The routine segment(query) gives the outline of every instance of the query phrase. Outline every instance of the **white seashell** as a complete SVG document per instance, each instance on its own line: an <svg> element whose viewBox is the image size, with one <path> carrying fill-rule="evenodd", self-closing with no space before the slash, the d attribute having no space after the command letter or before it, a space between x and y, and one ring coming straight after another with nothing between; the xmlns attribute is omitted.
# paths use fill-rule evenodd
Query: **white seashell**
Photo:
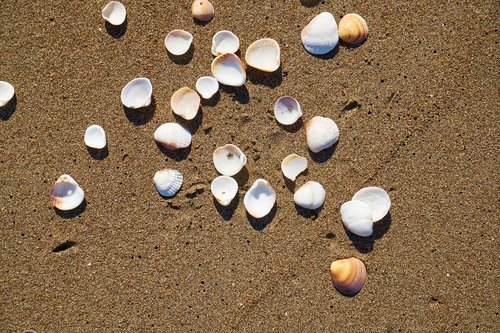
<svg viewBox="0 0 500 333"><path fill-rule="evenodd" d="M325 200L326 192L322 185L317 182L313 181L308 181L297 190L294 195L294 202L298 205L305 208L310 209L315 209L320 208L323 204Z"/></svg>
<svg viewBox="0 0 500 333"><path fill-rule="evenodd" d="M339 130L336 124L332 119L326 117L316 116L310 120L306 123L306 127L307 143L309 148L312 152L317 153L334 145L338 141L339 135Z"/></svg>
<svg viewBox="0 0 500 333"><path fill-rule="evenodd" d="M268 38L264 38L256 41L251 44L248 48L245 55L245 60L248 65L257 69L267 72L273 72L277 70L281 65L280 54L280 48L278 43L273 39Z"/></svg>
<svg viewBox="0 0 500 333"><path fill-rule="evenodd" d="M201 96L201 97L205 99L209 99L214 96L217 92L219 88L219 84L217 80L214 78L210 76L203 76L198 79L196 83L196 89Z"/></svg>
<svg viewBox="0 0 500 333"><path fill-rule="evenodd" d="M155 140L166 148L173 150L180 149L188 147L191 143L192 137L189 131L180 125L176 123L165 123L160 126L155 130L154 135Z"/></svg>
<svg viewBox="0 0 500 333"><path fill-rule="evenodd" d="M106 145L106 138L104 129L101 126L97 125L90 125L86 130L84 138L85 145L91 148L97 149L101 149L105 147Z"/></svg>
<svg viewBox="0 0 500 333"><path fill-rule="evenodd" d="M103 8L102 13L102 18L111 24L117 26L122 25L126 18L126 11L125 7L122 3L115 1L111 1Z"/></svg>
<svg viewBox="0 0 500 333"><path fill-rule="evenodd" d="M386 191L381 188L377 187L365 187L360 190L354 194L352 200L358 200L363 202L367 204L370 208L372 212L373 216L373 222L377 222L385 217L390 209L391 203L389 196Z"/></svg>
<svg viewBox="0 0 500 333"><path fill-rule="evenodd" d="M163 196L168 197L172 197L178 192L181 187L183 182L183 178L182 174L178 171L174 169L165 169L155 173L154 178L153 176L153 181L158 192Z"/></svg>
<svg viewBox="0 0 500 333"><path fill-rule="evenodd" d="M211 65L212 74L217 81L222 84L230 86L234 86L238 87L244 85L246 81L246 71L243 64L240 59L240 58L233 54L229 53L225 53L216 57L213 61Z"/></svg>
<svg viewBox="0 0 500 333"><path fill-rule="evenodd" d="M311 20L303 29L301 33L301 38L305 49L312 54L319 55L325 54L334 49L338 42L339 38L337 25L333 15L328 12L322 12Z"/></svg>
<svg viewBox="0 0 500 333"><path fill-rule="evenodd" d="M267 215L272 209L276 201L276 194L270 183L263 179L257 179L246 193L244 199L244 205L248 213L252 216L256 218L261 218Z"/></svg>
<svg viewBox="0 0 500 333"><path fill-rule="evenodd" d="M66 211L74 209L78 207L84 200L84 191L70 175L64 174L59 177L51 191L50 196L53 204L57 209Z"/></svg>
<svg viewBox="0 0 500 333"><path fill-rule="evenodd" d="M227 144L223 146L216 149L213 154L213 160L215 167L219 173L224 174L222 175L232 176L238 173L246 164L247 160L246 155L236 146L231 144Z"/></svg>
<svg viewBox="0 0 500 333"><path fill-rule="evenodd" d="M194 0L191 8L193 17L198 20L204 22L210 21L214 16L215 15L215 11L213 6L210 1L206 0Z"/></svg>
<svg viewBox="0 0 500 333"><path fill-rule="evenodd" d="M211 186L211 191L215 198L220 204L224 206L228 206L233 199L234 199L238 192L238 185L235 179L229 176L222 175L216 178L212 181Z"/></svg>
<svg viewBox="0 0 500 333"><path fill-rule="evenodd" d="M213 37L212 42L212 46L211 51L214 56L217 56L226 53L235 53L238 51L240 44L239 38L235 34L227 30L223 30L216 33Z"/></svg>
<svg viewBox="0 0 500 333"><path fill-rule="evenodd" d="M166 37L164 41L165 46L171 54L179 56L185 54L189 49L192 43L193 39L192 34L186 31L182 30L177 30L177 29L170 32Z"/></svg>
<svg viewBox="0 0 500 333"><path fill-rule="evenodd" d="M307 169L307 159L296 154L291 154L284 158L281 164L281 168L284 175L290 180L295 181L297 176L302 172Z"/></svg>
<svg viewBox="0 0 500 333"><path fill-rule="evenodd" d="M372 211L368 204L358 200L353 200L345 203L341 206L340 211L342 220L344 225L348 230L357 235L364 237L370 236L373 232L373 224Z"/></svg>
<svg viewBox="0 0 500 333"><path fill-rule="evenodd" d="M274 114L276 119L280 124L287 125L291 125L295 123L302 115L302 111L300 105L297 100L289 96L283 96L278 99L275 104L274 109Z"/></svg>
<svg viewBox="0 0 500 333"><path fill-rule="evenodd" d="M13 86L9 83L4 81L0 81L0 107L2 107L9 103L12 98L14 97L15 91Z"/></svg>
<svg viewBox="0 0 500 333"><path fill-rule="evenodd" d="M201 100L199 96L196 92L191 89L187 87L183 87L176 91L171 98L171 107L174 113L178 115L187 120L190 120L196 117L199 109Z"/></svg>
<svg viewBox="0 0 500 333"><path fill-rule="evenodd" d="M149 106L151 102L152 93L153 93L152 85L150 80L146 78L136 78L131 81L122 89L121 94L121 101L127 108L136 109Z"/></svg>

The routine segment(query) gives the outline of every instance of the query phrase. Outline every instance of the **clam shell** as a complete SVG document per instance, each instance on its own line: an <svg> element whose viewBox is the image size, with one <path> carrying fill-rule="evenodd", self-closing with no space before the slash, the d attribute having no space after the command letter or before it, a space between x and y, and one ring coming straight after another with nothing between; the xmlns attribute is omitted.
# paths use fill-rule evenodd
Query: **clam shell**
<svg viewBox="0 0 500 333"><path fill-rule="evenodd" d="M311 20L303 29L301 33L301 38L305 49L311 54L320 55L325 54L334 49L338 42L339 37L338 34L338 29L333 15L328 12L322 12Z"/></svg>
<svg viewBox="0 0 500 333"><path fill-rule="evenodd" d="M246 71L243 64L240 59L240 58L233 54L229 53L225 53L216 57L212 62L211 67L212 73L214 77L219 83L230 86L234 86L238 87L244 85L246 81Z"/></svg>
<svg viewBox="0 0 500 333"><path fill-rule="evenodd" d="M294 202L298 205L305 208L310 209L317 209L321 207L324 203L326 194L325 190L322 185L314 181L308 181L297 190L294 195Z"/></svg>
<svg viewBox="0 0 500 333"><path fill-rule="evenodd" d="M105 147L106 145L106 137L104 129L101 126L97 125L90 125L86 130L84 138L85 145L91 148L97 149L101 149Z"/></svg>
<svg viewBox="0 0 500 333"><path fill-rule="evenodd" d="M247 160L246 155L236 146L231 144L227 144L223 146L216 149L213 154L213 160L215 167L220 174L228 176L232 176L238 173L246 164Z"/></svg>
<svg viewBox="0 0 500 333"><path fill-rule="evenodd" d="M339 130L336 124L332 119L325 117L319 116L315 116L310 120L306 123L306 127L307 143L309 148L312 152L317 153L334 145L338 141L339 135Z"/></svg>
<svg viewBox="0 0 500 333"><path fill-rule="evenodd" d="M187 120L190 120L196 117L199 109L201 100L199 96L196 92L191 89L187 87L183 87L176 91L171 98L171 107L174 113L178 115Z"/></svg>
<svg viewBox="0 0 500 333"><path fill-rule="evenodd" d="M153 178L153 181L158 192L163 196L168 197L172 197L178 192L181 187L183 182L183 178L182 174L178 171L174 169L167 169L169 168L156 172Z"/></svg>
<svg viewBox="0 0 500 333"><path fill-rule="evenodd" d="M154 135L155 140L166 148L173 150L180 149L188 147L191 143L192 137L189 131L180 125L176 123L165 123L160 126L155 130Z"/></svg>
<svg viewBox="0 0 500 333"><path fill-rule="evenodd" d="M280 124L287 125L291 125L295 123L302 115L302 111L299 102L295 99L289 96L283 96L278 99L275 104L274 109L274 114L276 119Z"/></svg>
<svg viewBox="0 0 500 333"><path fill-rule="evenodd" d="M296 154L291 154L284 158L281 164L281 169L283 173L286 177L292 181L295 181L297 176L302 172L307 169L307 159Z"/></svg>
<svg viewBox="0 0 500 333"><path fill-rule="evenodd" d="M358 14L351 13L344 16L340 21L338 26L340 39L349 44L356 45L361 43L367 38L368 34L368 27L366 21Z"/></svg>
<svg viewBox="0 0 500 333"><path fill-rule="evenodd" d="M363 262L356 258L352 257L350 258L342 259L333 261L330 267L330 273L332 282L337 291L345 295L351 296L357 294L362 288L366 280L367 273L366 268Z"/></svg>
<svg viewBox="0 0 500 333"><path fill-rule="evenodd" d="M193 18L194 18L200 21L205 22L209 21L214 17L215 13L214 7L213 6L211 2L207 0L195 0L192 4L191 9Z"/></svg>
<svg viewBox="0 0 500 333"><path fill-rule="evenodd" d="M113 25L117 26L122 25L126 18L126 11L125 7L122 3L115 1L110 1L102 10L102 18L106 21Z"/></svg>
<svg viewBox="0 0 500 333"><path fill-rule="evenodd" d="M14 87L9 83L4 81L0 81L0 107L2 107L9 103L12 98L14 97L15 93Z"/></svg>
<svg viewBox="0 0 500 333"><path fill-rule="evenodd" d="M245 55L245 62L250 66L257 69L267 72L273 72L277 70L281 65L280 54L280 48L278 43L273 39L267 38L263 38L265 39L260 39L252 43L248 48Z"/></svg>
<svg viewBox="0 0 500 333"><path fill-rule="evenodd" d="M78 207L84 200L84 191L70 175L64 174L60 176L51 190L50 195L53 204L57 209L65 211L74 209Z"/></svg>
<svg viewBox="0 0 500 333"><path fill-rule="evenodd" d="M244 199L244 205L248 213L255 218L261 218L267 215L272 209L276 201L276 194L270 183L263 179L257 179L246 193Z"/></svg>
<svg viewBox="0 0 500 333"><path fill-rule="evenodd" d="M203 99L209 99L213 97L217 92L219 88L219 84L217 80L214 78L210 76L203 76L198 79L196 83L196 89Z"/></svg>
<svg viewBox="0 0 500 333"><path fill-rule="evenodd" d="M341 205L340 211L342 220L344 225L348 230L357 235L364 237L370 236L373 232L373 224L372 211L369 205L361 201L357 200L353 200L345 203Z"/></svg>
<svg viewBox="0 0 500 333"><path fill-rule="evenodd" d="M239 38L235 34L227 30L223 30L216 33L213 37L212 42L212 46L211 51L214 56L217 56L226 53L235 53L238 51L240 44Z"/></svg>
<svg viewBox="0 0 500 333"><path fill-rule="evenodd" d="M121 94L121 100L122 104L131 109L136 109L149 106L151 102L152 93L153 93L152 85L150 80L146 78L136 78L131 81L122 89Z"/></svg>
<svg viewBox="0 0 500 333"><path fill-rule="evenodd" d="M193 39L192 34L186 31L177 29L172 31L165 37L164 44L167 49L171 54L179 56L185 54L189 49L192 43Z"/></svg>
<svg viewBox="0 0 500 333"><path fill-rule="evenodd" d="M238 185L235 179L229 176L222 175L214 179L211 184L211 191L216 200L223 206L228 206L238 193Z"/></svg>
<svg viewBox="0 0 500 333"><path fill-rule="evenodd" d="M361 201L368 205L371 209L374 223L384 218L387 214L389 210L391 205L391 201L386 191L381 188L377 187L365 187L360 190L354 194L352 200L356 200Z"/></svg>

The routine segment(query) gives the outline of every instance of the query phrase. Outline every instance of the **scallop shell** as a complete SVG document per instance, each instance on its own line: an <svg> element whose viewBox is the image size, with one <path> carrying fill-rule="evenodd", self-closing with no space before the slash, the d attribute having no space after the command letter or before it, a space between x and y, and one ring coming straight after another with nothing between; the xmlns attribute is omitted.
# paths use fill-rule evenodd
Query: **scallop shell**
<svg viewBox="0 0 500 333"><path fill-rule="evenodd" d="M334 49L338 42L339 37L337 25L334 16L328 12L322 12L311 20L303 29L301 33L301 38L305 49L312 54L319 55L325 54Z"/></svg>
<svg viewBox="0 0 500 333"><path fill-rule="evenodd" d="M229 176L222 175L214 179L211 184L211 191L217 201L223 206L228 206L238 193L238 185L235 179Z"/></svg>
<svg viewBox="0 0 500 333"><path fill-rule="evenodd" d="M295 99L289 96L283 96L278 99L275 104L274 109L274 114L276 119L280 124L287 125L291 125L295 123L302 115L302 111L299 102Z"/></svg>
<svg viewBox="0 0 500 333"><path fill-rule="evenodd" d="M272 209L276 201L276 194L270 183L263 179L257 179L246 193L244 199L244 205L248 213L255 218L261 218L267 215Z"/></svg>
<svg viewBox="0 0 500 333"><path fill-rule="evenodd" d="M369 205L361 201L357 200L353 200L347 202L343 204L340 209L341 217L344 225L348 230L357 235L364 237L370 236L373 232L373 224L372 211Z"/></svg>
<svg viewBox="0 0 500 333"><path fill-rule="evenodd" d="M198 79L196 83L196 89L203 99L209 99L213 97L217 92L219 88L219 84L217 80L214 78L210 76L203 76Z"/></svg>
<svg viewBox="0 0 500 333"><path fill-rule="evenodd" d="M165 46L170 53L174 55L179 56L185 54L189 49L192 43L193 39L193 35L187 31L181 30L176 29L171 31L166 37L164 41Z"/></svg>
<svg viewBox="0 0 500 333"><path fill-rule="evenodd" d="M91 148L97 149L101 149L105 147L106 145L106 137L104 129L101 126L97 125L90 125L86 130L84 138L85 145Z"/></svg>
<svg viewBox="0 0 500 333"><path fill-rule="evenodd" d="M84 191L73 178L69 175L63 173L58 179L55 184L50 193L50 197L54 206L58 209L65 211L74 209L81 205L84 200Z"/></svg>
<svg viewBox="0 0 500 333"><path fill-rule="evenodd" d="M153 181L158 192L163 196L168 197L172 197L178 192L181 187L183 182L183 178L182 174L178 171L174 169L167 169L169 168L156 172L153 178Z"/></svg>
<svg viewBox="0 0 500 333"><path fill-rule="evenodd" d="M338 26L340 39L349 44L356 45L360 44L367 38L368 34L368 27L366 21L358 14L351 13L344 16L340 21Z"/></svg>
<svg viewBox="0 0 500 333"><path fill-rule="evenodd" d="M223 146L216 149L213 154L213 160L215 167L220 174L228 176L232 176L238 173L246 164L247 160L246 155L236 146L231 144L227 144Z"/></svg>
<svg viewBox="0 0 500 333"><path fill-rule="evenodd" d="M223 30L216 33L213 37L212 42L212 46L211 51L214 56L217 56L226 53L235 53L238 51L240 44L239 38L235 34L227 30Z"/></svg>
<svg viewBox="0 0 500 333"><path fill-rule="evenodd" d="M191 9L193 18L194 18L200 21L205 22L209 21L214 17L215 13L214 7L213 6L211 2L207 0L195 0L192 4Z"/></svg>
<svg viewBox="0 0 500 333"><path fill-rule="evenodd" d="M317 209L321 207L324 203L326 194L325 190L322 185L317 182L313 181L308 181L297 190L294 195L294 202L298 205L305 208L310 209Z"/></svg>
<svg viewBox="0 0 500 333"><path fill-rule="evenodd" d="M306 127L307 143L309 148L312 152L317 153L334 145L338 141L339 135L339 130L336 124L332 119L325 117L319 116L315 116L310 120L306 123Z"/></svg>
<svg viewBox="0 0 500 333"><path fill-rule="evenodd" d="M307 159L296 154L291 154L284 158L281 164L281 169L283 173L286 177L292 181L295 181L297 176L302 172L307 169Z"/></svg>
<svg viewBox="0 0 500 333"><path fill-rule="evenodd" d="M234 86L238 87L244 85L246 81L246 71L244 66L239 57L233 54L229 53L225 53L216 57L212 62L211 67L212 73L214 77L219 83L230 86Z"/></svg>
<svg viewBox="0 0 500 333"><path fill-rule="evenodd" d="M330 273L332 282L337 291L345 295L351 296L357 294L362 288L366 280L367 273L366 268L363 262L356 258L352 257L350 258L342 259L333 261L330 267Z"/></svg>
<svg viewBox="0 0 500 333"><path fill-rule="evenodd" d="M124 22L126 18L126 11L125 7L122 3L115 1L111 1L104 7L101 14L103 19L113 25L118 26L124 23Z"/></svg>
<svg viewBox="0 0 500 333"><path fill-rule="evenodd" d="M173 150L180 149L188 147L191 143L192 137L189 131L180 125L176 123L165 123L160 126L155 130L154 135L155 140L166 148Z"/></svg>
<svg viewBox="0 0 500 333"><path fill-rule="evenodd" d="M278 43L273 39L267 38L263 38L265 39L260 39L252 43L248 48L245 55L245 62L250 66L263 71L268 72L273 72L277 70L281 65L280 54L280 48Z"/></svg>
<svg viewBox="0 0 500 333"><path fill-rule="evenodd" d="M151 102L152 93L153 93L152 85L150 80L146 78L136 78L131 81L122 89L121 94L121 100L122 104L131 109L136 109L149 106Z"/></svg>
<svg viewBox="0 0 500 333"><path fill-rule="evenodd" d="M196 117L199 109L201 100L199 96L196 92L191 89L187 87L183 87L176 91L171 98L171 107L174 113L178 115L187 120L190 120Z"/></svg>
<svg viewBox="0 0 500 333"><path fill-rule="evenodd" d="M15 91L13 86L9 83L4 81L0 81L0 107L2 107L8 104L14 96L15 95Z"/></svg>
<svg viewBox="0 0 500 333"><path fill-rule="evenodd" d="M352 200L357 200L363 202L369 206L372 212L373 218L373 222L376 222L384 218L387 214L389 210L391 205L391 201L386 191L381 188L377 187L365 187L360 190L354 194Z"/></svg>

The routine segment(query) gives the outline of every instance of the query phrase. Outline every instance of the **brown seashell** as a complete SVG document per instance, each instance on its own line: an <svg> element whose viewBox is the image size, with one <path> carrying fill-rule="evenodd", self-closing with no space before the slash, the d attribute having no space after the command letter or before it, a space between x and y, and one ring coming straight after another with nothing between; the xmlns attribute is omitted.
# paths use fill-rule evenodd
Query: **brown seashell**
<svg viewBox="0 0 500 333"><path fill-rule="evenodd" d="M215 15L215 11L213 6L210 1L206 0L195 0L192 4L191 8L193 17L198 20L204 22L210 21L214 16Z"/></svg>
<svg viewBox="0 0 500 333"><path fill-rule="evenodd" d="M351 13L346 15L340 20L339 25L339 37L345 42L349 44L354 45L360 44L367 38L368 34L368 27L366 21L358 14Z"/></svg>
<svg viewBox="0 0 500 333"><path fill-rule="evenodd" d="M352 257L350 258L342 259L333 261L330 268L331 277L334 287L342 294L351 296L357 294L362 288L365 282L367 273L366 268L363 262L356 258Z"/></svg>

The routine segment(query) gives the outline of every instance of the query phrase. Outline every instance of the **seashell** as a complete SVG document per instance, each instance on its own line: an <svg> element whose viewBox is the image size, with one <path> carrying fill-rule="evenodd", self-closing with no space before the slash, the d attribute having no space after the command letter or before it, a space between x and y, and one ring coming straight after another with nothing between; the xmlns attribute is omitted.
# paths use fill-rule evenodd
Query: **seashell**
<svg viewBox="0 0 500 333"><path fill-rule="evenodd" d="M14 97L15 93L14 87L9 83L4 81L0 81L0 107L2 107L8 104L13 97Z"/></svg>
<svg viewBox="0 0 500 333"><path fill-rule="evenodd" d="M156 172L153 178L153 181L158 192L163 196L168 197L172 197L178 192L181 187L183 182L183 178L182 174L178 171L174 169L167 169L169 168Z"/></svg>
<svg viewBox="0 0 500 333"><path fill-rule="evenodd" d="M381 188L377 187L365 187L360 190L354 194L352 200L358 200L363 202L369 206L372 212L373 218L373 222L376 222L384 218L387 214L389 210L391 205L391 201L386 191Z"/></svg>
<svg viewBox="0 0 500 333"><path fill-rule="evenodd" d="M351 13L346 15L340 20L338 28L339 34L340 39L349 44L356 45L361 43L367 38L368 34L368 27L366 21L358 14Z"/></svg>
<svg viewBox="0 0 500 333"><path fill-rule="evenodd" d="M209 21L214 17L215 13L214 7L213 6L211 2L207 0L195 0L192 4L191 9L193 18L194 18L200 21L205 22Z"/></svg>
<svg viewBox="0 0 500 333"><path fill-rule="evenodd" d="M102 13L102 18L106 21L113 25L118 26L124 23L124 22L126 18L126 11L125 7L122 3L115 1L111 1L103 8Z"/></svg>
<svg viewBox="0 0 500 333"><path fill-rule="evenodd" d="M101 149L105 147L106 145L106 138L104 129L101 126L97 125L90 125L86 130L84 138L85 145L91 148L97 149Z"/></svg>
<svg viewBox="0 0 500 333"><path fill-rule="evenodd" d="M223 30L216 33L213 37L212 42L212 46L211 51L214 56L217 56L226 53L235 53L238 51L240 44L239 38L235 34L227 30Z"/></svg>
<svg viewBox="0 0 500 333"><path fill-rule="evenodd" d="M189 49L192 43L193 39L193 35L187 31L181 30L176 29L171 31L166 37L164 41L164 45L171 54L178 56L185 54Z"/></svg>
<svg viewBox="0 0 500 333"><path fill-rule="evenodd" d="M215 167L220 174L228 176L232 176L236 174L246 165L247 159L245 155L237 146L231 144L227 144L223 146L216 149L213 154L213 160Z"/></svg>
<svg viewBox="0 0 500 333"><path fill-rule="evenodd" d="M295 123L302 115L302 111L300 105L297 100L289 96L283 96L278 99L275 104L274 109L274 114L276 119L280 124L287 125L291 125Z"/></svg>
<svg viewBox="0 0 500 333"><path fill-rule="evenodd" d="M235 179L229 176L222 175L216 178L212 181L211 186L211 191L217 201L223 206L228 206L233 199L234 199L238 192L238 185Z"/></svg>
<svg viewBox="0 0 500 333"><path fill-rule="evenodd" d="M55 184L50 193L50 197L54 206L58 209L65 211L74 209L78 207L84 200L84 191L73 178L69 175L63 173L58 179Z"/></svg>
<svg viewBox="0 0 500 333"><path fill-rule="evenodd" d="M315 116L310 120L306 123L306 127L307 143L309 148L312 152L317 153L334 145L338 141L339 135L339 130L336 124L332 119L325 117L319 116Z"/></svg>
<svg viewBox="0 0 500 333"><path fill-rule="evenodd" d="M267 72L273 72L277 70L281 65L280 54L280 48L278 43L273 39L267 38L263 38L265 39L260 39L252 43L248 48L245 55L245 60L248 65L257 69Z"/></svg>
<svg viewBox="0 0 500 333"><path fill-rule="evenodd" d="M305 49L310 53L316 55L320 55L325 54L334 49L338 42L339 37L338 34L338 29L333 15L328 12L322 12L311 20L303 29L301 33L301 38Z"/></svg>
<svg viewBox="0 0 500 333"><path fill-rule="evenodd" d="M310 209L317 209L321 207L324 203L326 194L325 190L322 185L317 182L313 181L308 181L297 190L294 195L294 202L298 205L305 208Z"/></svg>
<svg viewBox="0 0 500 333"><path fill-rule="evenodd" d="M244 205L248 213L255 218L261 218L267 215L272 209L276 201L276 194L270 183L263 179L257 179L246 193L244 199Z"/></svg>
<svg viewBox="0 0 500 333"><path fill-rule="evenodd" d="M171 107L174 113L178 115L187 120L190 120L196 117L200 106L200 98L198 94L193 90L187 87L183 87L176 91L171 98Z"/></svg>
<svg viewBox="0 0 500 333"><path fill-rule="evenodd" d="M333 261L330 267L331 280L335 288L342 294L350 296L357 294L362 288L366 280L367 273L366 268L363 262L356 258L352 257L350 258L342 259Z"/></svg>
<svg viewBox="0 0 500 333"><path fill-rule="evenodd" d="M353 200L345 203L341 205L340 211L342 220L344 225L348 230L357 235L364 237L370 236L373 232L373 224L372 211L369 205L361 201L357 200Z"/></svg>
<svg viewBox="0 0 500 333"><path fill-rule="evenodd" d="M136 78L131 81L122 89L121 94L121 101L127 108L136 109L149 106L151 102L152 92L152 85L149 79L145 78Z"/></svg>
<svg viewBox="0 0 500 333"><path fill-rule="evenodd" d="M244 85L246 81L246 71L244 66L239 57L233 54L229 53L225 53L216 57L212 62L211 67L212 73L214 77L219 83L230 86L234 86L238 87Z"/></svg>
<svg viewBox="0 0 500 333"><path fill-rule="evenodd" d="M284 158L281 164L281 169L283 173L286 177L292 181L295 181L297 176L302 172L307 169L307 159L296 154L291 154Z"/></svg>
<svg viewBox="0 0 500 333"><path fill-rule="evenodd" d="M166 148L173 150L180 149L188 147L191 143L192 137L189 131L182 126L176 123L165 123L160 126L155 130L154 135L155 140Z"/></svg>
<svg viewBox="0 0 500 333"><path fill-rule="evenodd" d="M210 76L203 76L198 79L196 83L196 89L201 96L201 97L205 99L209 99L213 97L217 92L219 88L219 84L217 80L214 78Z"/></svg>

